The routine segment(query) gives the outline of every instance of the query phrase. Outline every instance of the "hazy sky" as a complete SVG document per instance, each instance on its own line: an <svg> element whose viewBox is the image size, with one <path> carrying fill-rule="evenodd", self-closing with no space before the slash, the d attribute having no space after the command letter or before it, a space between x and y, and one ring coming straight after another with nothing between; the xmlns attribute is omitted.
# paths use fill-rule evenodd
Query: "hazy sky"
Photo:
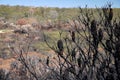
<svg viewBox="0 0 120 80"><path fill-rule="evenodd" d="M83 6L88 5L88 7L95 7L95 5L98 7L102 7L103 6L108 2L109 2L113 3L112 7L120 8L120 0L0 0L0 4L11 5L18 5L31 6L35 6L50 7L80 7L78 6L85 7Z"/></svg>

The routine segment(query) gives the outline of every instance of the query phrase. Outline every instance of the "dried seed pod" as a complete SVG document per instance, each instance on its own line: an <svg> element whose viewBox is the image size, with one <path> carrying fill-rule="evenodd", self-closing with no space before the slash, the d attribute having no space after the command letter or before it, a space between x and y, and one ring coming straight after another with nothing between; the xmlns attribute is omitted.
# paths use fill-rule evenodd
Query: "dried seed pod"
<svg viewBox="0 0 120 80"><path fill-rule="evenodd" d="M48 56L46 61L46 65L49 66L49 56Z"/></svg>
<svg viewBox="0 0 120 80"><path fill-rule="evenodd" d="M80 68L82 63L81 62L80 56L77 60L78 65Z"/></svg>
<svg viewBox="0 0 120 80"><path fill-rule="evenodd" d="M72 51L72 55L70 56L72 56L72 60L74 60L76 55L75 47Z"/></svg>
<svg viewBox="0 0 120 80"><path fill-rule="evenodd" d="M75 42L75 33L76 32L72 31L72 36L71 34L72 38L72 41Z"/></svg>
<svg viewBox="0 0 120 80"><path fill-rule="evenodd" d="M106 47L109 52L111 52L112 51L112 47L111 42L110 40L106 40Z"/></svg>
<svg viewBox="0 0 120 80"><path fill-rule="evenodd" d="M101 28L98 30L98 38L100 42L102 41L103 37L103 32Z"/></svg>
<svg viewBox="0 0 120 80"><path fill-rule="evenodd" d="M94 19L91 23L91 32L95 32L96 30L96 21Z"/></svg>
<svg viewBox="0 0 120 80"><path fill-rule="evenodd" d="M114 33L115 37L119 39L120 37L120 25L116 24L114 31Z"/></svg>
<svg viewBox="0 0 120 80"><path fill-rule="evenodd" d="M57 44L59 51L60 55L64 54L63 53L63 44L62 40L58 40Z"/></svg>
<svg viewBox="0 0 120 80"><path fill-rule="evenodd" d="M109 17L110 22L111 21L113 17L113 10L114 9L110 8Z"/></svg>
<svg viewBox="0 0 120 80"><path fill-rule="evenodd" d="M97 32L96 25L97 25L95 20L94 19L91 23L91 33L94 39L97 37Z"/></svg>
<svg viewBox="0 0 120 80"><path fill-rule="evenodd" d="M120 49L120 41L117 41L116 44L116 49L119 53Z"/></svg>
<svg viewBox="0 0 120 80"><path fill-rule="evenodd" d="M116 44L115 48L116 46L116 50L115 57L117 57L119 60L120 58L120 41L117 41Z"/></svg>

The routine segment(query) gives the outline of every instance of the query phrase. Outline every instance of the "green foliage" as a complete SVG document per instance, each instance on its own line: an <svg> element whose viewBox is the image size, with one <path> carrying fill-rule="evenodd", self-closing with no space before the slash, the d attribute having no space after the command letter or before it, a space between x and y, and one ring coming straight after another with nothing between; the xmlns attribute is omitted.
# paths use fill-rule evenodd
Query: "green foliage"
<svg viewBox="0 0 120 80"><path fill-rule="evenodd" d="M48 8L44 7L35 7L31 8L33 7L19 6L20 5L14 6L4 5L0 5L0 17L4 17L5 19L9 19L14 21L20 18L27 17L33 17L37 18L38 21L45 21L49 19L52 21L56 20L60 20L67 21L71 19L77 18L78 14L79 16L79 10L80 12L79 8L52 8L46 7ZM120 10L119 8L115 8L114 10L113 8L114 14L114 18L118 17L119 15L120 17ZM87 7L87 10L92 10L94 12L94 16L97 17L98 17L97 9L91 8L88 9ZM56 15L54 19L53 17L54 16L50 14L52 13L56 13L57 17ZM86 11L86 8L82 8L83 11ZM33 14L31 14L31 9L33 10Z"/></svg>

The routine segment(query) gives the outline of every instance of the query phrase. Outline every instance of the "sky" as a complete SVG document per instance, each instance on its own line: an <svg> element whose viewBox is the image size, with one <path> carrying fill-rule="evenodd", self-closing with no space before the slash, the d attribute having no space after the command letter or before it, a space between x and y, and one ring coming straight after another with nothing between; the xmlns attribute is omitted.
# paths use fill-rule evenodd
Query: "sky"
<svg viewBox="0 0 120 80"><path fill-rule="evenodd" d="M12 6L16 5L29 6L42 7L40 6L45 7L57 7L61 8L65 7L63 8L76 7L85 7L85 5L86 5L91 8L94 8L95 6L100 7L104 6L106 3L111 2L112 3L112 7L116 8L120 8L120 0L0 0L0 5L4 5L2 4L7 5L11 5Z"/></svg>

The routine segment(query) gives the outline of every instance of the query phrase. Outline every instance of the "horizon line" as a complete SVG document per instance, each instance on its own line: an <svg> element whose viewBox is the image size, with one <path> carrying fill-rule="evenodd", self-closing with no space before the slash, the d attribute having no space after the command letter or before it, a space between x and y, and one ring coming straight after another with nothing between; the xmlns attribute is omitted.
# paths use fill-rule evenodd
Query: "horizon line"
<svg viewBox="0 0 120 80"><path fill-rule="evenodd" d="M26 7L31 7L35 8L39 7L48 8L80 8L78 7L82 8L86 8L86 4L84 7L79 6L77 7L70 6L72 7L63 7L51 6L39 6L27 5L16 5L4 4L0 4L1 7L1 5L6 6L12 6L10 7L19 6L23 7L21 6ZM102 8L104 6L99 7L95 6L96 7L91 7L87 6L87 8L94 8L92 9L98 8ZM111 7L114 8L120 8L120 7Z"/></svg>

